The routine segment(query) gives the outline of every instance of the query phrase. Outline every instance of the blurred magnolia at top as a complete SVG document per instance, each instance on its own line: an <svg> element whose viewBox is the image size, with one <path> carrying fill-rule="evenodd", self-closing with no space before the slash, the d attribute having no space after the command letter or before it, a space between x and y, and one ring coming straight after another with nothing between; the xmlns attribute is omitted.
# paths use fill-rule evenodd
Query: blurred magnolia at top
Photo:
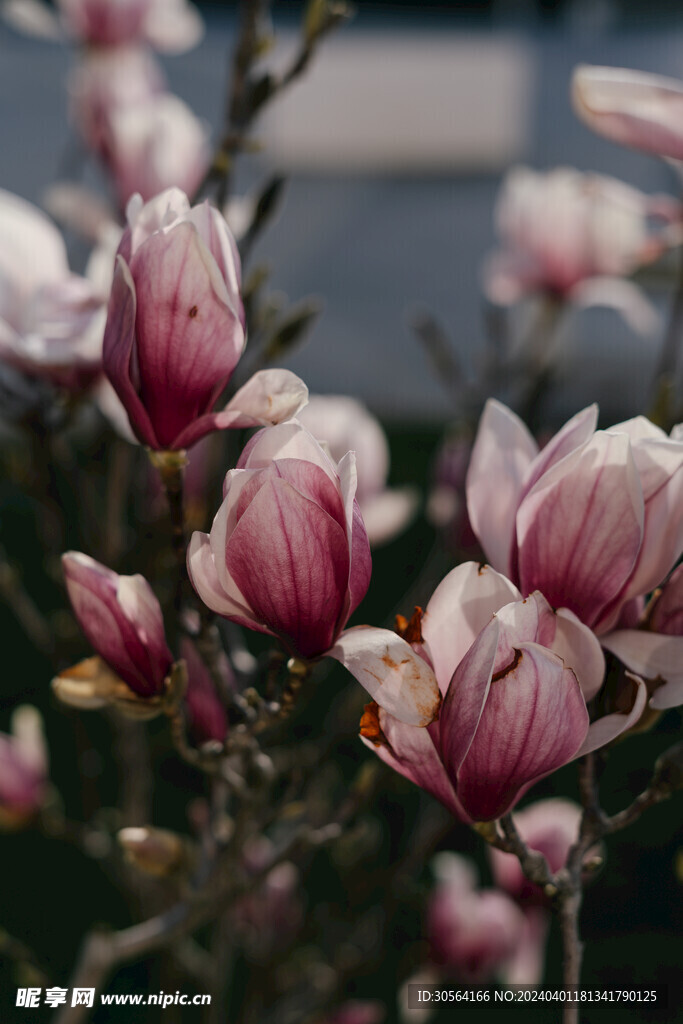
<svg viewBox="0 0 683 1024"><path fill-rule="evenodd" d="M536 802L514 814L515 826L522 839L530 849L540 852L545 857L552 875L564 867L570 847L578 838L582 809L572 801L560 797ZM488 847L495 883L524 904L532 904L547 901L540 888L526 878L517 857L494 848Z"/></svg>
<svg viewBox="0 0 683 1024"><path fill-rule="evenodd" d="M584 65L575 69L572 81L572 97L575 111L588 126L598 133L615 142L664 157L683 161L683 81L632 69Z"/></svg>
<svg viewBox="0 0 683 1024"><path fill-rule="evenodd" d="M170 186L176 186L188 194L193 194L203 179L210 157L208 129L182 100L169 93L152 94L143 102L115 106L108 114L105 130L105 164L112 176L120 205L124 207L134 193L139 193L146 202Z"/></svg>
<svg viewBox="0 0 683 1024"><path fill-rule="evenodd" d="M362 403L351 397L332 395L309 395L308 405L298 414L298 419L317 439L326 444L333 459L339 462L348 451L355 451L357 459L358 485L356 495L371 546L389 541L406 527L416 512L418 497L414 488L391 489L386 487L389 468L389 448L386 437L379 422Z"/></svg>
<svg viewBox="0 0 683 1024"><path fill-rule="evenodd" d="M0 829L15 829L27 824L40 808L45 798L48 775L48 754L43 729L42 717L36 708L28 705L21 705L14 710L11 720L11 734L0 733Z"/></svg>
<svg viewBox="0 0 683 1024"><path fill-rule="evenodd" d="M89 47L114 48L135 41L145 42L159 51L170 53L182 53L196 46L202 38L204 26L197 8L186 0L56 0L57 11L41 0L5 0L4 17L16 28L29 34L60 41L65 34Z"/></svg>
<svg viewBox="0 0 683 1024"><path fill-rule="evenodd" d="M410 622L398 622L404 638L372 627L358 627L345 633L339 645L347 667L368 690L378 692L386 705L385 686L395 695L389 709L368 705L360 725L363 741L388 765L435 796L458 817L465 820L491 820L507 813L534 782L570 761L613 740L637 721L646 705L646 687L638 680L631 706L622 713L607 715L590 724L586 704L602 687L605 662L596 636L565 607L554 611L538 590L525 599L511 582L488 567L470 561L451 571L437 587L423 614L419 608ZM401 711L402 683L419 670L422 675L434 674L444 701L438 718L424 730L398 721L395 710Z"/></svg>
<svg viewBox="0 0 683 1024"><path fill-rule="evenodd" d="M165 77L156 59L146 48L131 44L116 50L90 51L84 54L69 74L68 85L71 118L86 145L106 163L111 158L110 121L116 111L149 104L153 98L165 91Z"/></svg>
<svg viewBox="0 0 683 1024"><path fill-rule="evenodd" d="M64 242L58 230L38 208L13 194L0 190L0 358L30 376L46 379L57 386L76 391L93 382L102 369L102 342L105 314L101 298L89 281L70 272Z"/></svg>
<svg viewBox="0 0 683 1024"><path fill-rule="evenodd" d="M187 449L212 430L234 427L243 428L279 422L296 413L306 401L307 391L302 381L287 370L269 370L256 373L220 412L211 411L231 377L245 345L244 314L240 292L240 262L233 236L220 213L206 202L191 208L185 193L173 187L145 204L139 195L132 198L127 209L128 224L119 245L104 338L104 369L127 413L133 431L140 442L158 451Z"/></svg>
<svg viewBox="0 0 683 1024"><path fill-rule="evenodd" d="M638 329L649 331L656 322L654 311L640 289L623 279L641 266L657 259L663 251L678 240L672 225L679 216L679 203L665 197L649 197L616 179L562 167L543 173L520 166L507 174L496 205L495 221L502 244L488 259L484 267L483 282L486 295L494 303L508 306L531 294L545 293L583 306L604 305L618 309ZM661 228L654 232L648 218L662 220Z"/></svg>
<svg viewBox="0 0 683 1024"><path fill-rule="evenodd" d="M430 895L427 908L427 927L431 958L466 984L483 984L502 974L507 964L514 958L526 932L524 915L509 896L497 889L478 889L476 873L470 863L456 854L440 853L432 862L438 882Z"/></svg>

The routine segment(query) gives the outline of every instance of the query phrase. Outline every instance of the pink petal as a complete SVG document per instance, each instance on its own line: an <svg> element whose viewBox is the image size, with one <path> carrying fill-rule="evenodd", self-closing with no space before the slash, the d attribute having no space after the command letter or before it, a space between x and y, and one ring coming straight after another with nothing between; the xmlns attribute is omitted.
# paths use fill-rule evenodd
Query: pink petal
<svg viewBox="0 0 683 1024"><path fill-rule="evenodd" d="M140 379L139 392L162 447L178 447L177 439L194 419L209 411L234 370L244 345L244 333L236 312L230 307L225 286L216 264L192 224L182 223L165 232L159 232L148 238L132 257L131 272L135 283L137 302L136 327L136 350Z"/></svg>
<svg viewBox="0 0 683 1024"><path fill-rule="evenodd" d="M665 709L677 706L683 703L683 636L669 636L641 630L618 630L602 638L603 645L620 659L624 665L639 676L647 680L663 679L665 685L657 688L650 701L652 708Z"/></svg>
<svg viewBox="0 0 683 1024"><path fill-rule="evenodd" d="M497 652L500 624L495 617L482 631L456 669L447 691L440 717L440 738L441 756L451 777L455 778L469 750L480 722L489 690Z"/></svg>
<svg viewBox="0 0 683 1024"><path fill-rule="evenodd" d="M424 641L442 692L446 693L454 672L479 634L501 607L522 597L517 588L504 577L488 566L469 561L457 567L448 574L435 590L427 605L421 624Z"/></svg>
<svg viewBox="0 0 683 1024"><path fill-rule="evenodd" d="M196 531L192 536L188 549L188 573L193 586L204 604L213 611L222 616L245 626L250 629L267 633L272 632L258 622L253 613L244 600L239 600L233 595L240 594L233 582L231 592L227 592L219 578L214 557L212 553L209 536Z"/></svg>
<svg viewBox="0 0 683 1024"><path fill-rule="evenodd" d="M285 480L271 479L266 482L252 500L229 539L225 553L225 566L257 619L282 638L294 653L306 657L314 657L325 652L334 642L347 593L349 573L348 539L341 526L315 503L303 497Z"/></svg>
<svg viewBox="0 0 683 1024"><path fill-rule="evenodd" d="M537 482L548 470L562 459L589 441L593 434L597 425L598 413L598 404L593 404L572 417L553 437L539 453L529 467L520 496L520 501L527 495Z"/></svg>
<svg viewBox="0 0 683 1024"><path fill-rule="evenodd" d="M642 540L644 511L641 489L627 436L597 432L587 444L552 467L538 482L521 504L517 517L517 532L521 589L525 594L537 588L554 607L568 607L588 626L596 623L611 599L617 596L633 569Z"/></svg>
<svg viewBox="0 0 683 1024"><path fill-rule="evenodd" d="M433 721L438 711L440 700L437 684L431 669L400 636L388 630L371 627L361 626L344 631L327 654L342 663L370 694L377 704L395 718L411 726L425 726Z"/></svg>
<svg viewBox="0 0 683 1024"><path fill-rule="evenodd" d="M575 70L572 85L572 96L576 112L593 130L616 142L659 155L679 159L683 159L683 84L675 79L628 69L582 65Z"/></svg>
<svg viewBox="0 0 683 1024"><path fill-rule="evenodd" d="M629 678L636 684L636 695L631 711L627 714L615 713L604 716L591 724L585 739L582 745L575 755L576 759L606 745L637 723L644 712L647 700L647 689L642 679L629 674Z"/></svg>
<svg viewBox="0 0 683 1024"><path fill-rule="evenodd" d="M574 673L564 667L561 659L534 643L521 643L518 648L519 661L505 676L492 682L477 730L458 774L458 796L467 812L475 819L488 820L500 817L513 806L521 790L572 759L586 736L589 720L584 700Z"/></svg>
<svg viewBox="0 0 683 1024"><path fill-rule="evenodd" d="M562 659L567 667L572 669L577 677L586 703L595 696L603 684L605 675L605 661L600 642L592 631L580 621L576 615L568 609L560 608L556 613L556 631L552 643L547 646Z"/></svg>
<svg viewBox="0 0 683 1024"><path fill-rule="evenodd" d="M117 256L103 343L103 363L105 372L125 409L134 433L140 442L156 449L160 447L147 411L143 405L137 392L137 381L132 380L133 353L135 338L136 299L135 286L129 269L122 257Z"/></svg>
<svg viewBox="0 0 683 1024"><path fill-rule="evenodd" d="M496 400L488 399L482 416L473 449L466 482L467 506L471 524L492 566L502 572L510 572L510 554L514 538L515 515L525 476L538 451L537 445L526 427L516 415Z"/></svg>
<svg viewBox="0 0 683 1024"><path fill-rule="evenodd" d="M661 326L661 317L657 309L641 288L632 281L614 277L601 276L582 281L571 290L570 297L572 303L579 308L603 307L610 308L621 314L628 325L636 332L646 337L652 336Z"/></svg>
<svg viewBox="0 0 683 1024"><path fill-rule="evenodd" d="M334 482L340 481L336 466L311 434L295 420L281 423L271 428L258 431L245 446L237 463L237 468L264 468L274 460L287 458L304 460L320 466Z"/></svg>

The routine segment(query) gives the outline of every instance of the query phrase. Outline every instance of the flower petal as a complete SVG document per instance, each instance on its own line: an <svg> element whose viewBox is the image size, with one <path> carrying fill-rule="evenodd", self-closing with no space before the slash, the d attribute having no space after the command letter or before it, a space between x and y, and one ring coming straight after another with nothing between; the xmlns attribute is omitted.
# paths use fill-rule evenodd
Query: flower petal
<svg viewBox="0 0 683 1024"><path fill-rule="evenodd" d="M476 820L490 820L499 817L511 808L522 791L539 779L572 759L586 736L589 720L584 700L574 673L564 667L560 658L536 644L523 642L518 647L519 660L502 678L493 681L474 737L458 774L458 795L466 811Z"/></svg>
<svg viewBox="0 0 683 1024"><path fill-rule="evenodd" d="M538 451L535 441L522 421L502 404L489 398L482 415L471 457L466 483L467 505L470 522L492 566L500 572L510 572L510 555L514 537L515 515L525 476Z"/></svg>
<svg viewBox="0 0 683 1024"><path fill-rule="evenodd" d="M620 659L628 669L647 680L661 679L666 684L656 689L650 701L651 706L662 710L683 704L683 636L671 636L640 630L618 630L602 638L603 645Z"/></svg>
<svg viewBox="0 0 683 1024"><path fill-rule="evenodd" d="M637 723L644 712L647 700L647 688L643 680L636 676L629 674L629 678L634 682L636 687L634 702L629 713L615 713L604 716L591 724L583 744L575 755L576 759L606 745Z"/></svg>
<svg viewBox="0 0 683 1024"><path fill-rule="evenodd" d="M488 566L469 561L453 569L438 586L429 601L421 622L422 632L442 693L446 693L454 672L477 637L499 609L509 603L520 599L521 595L515 586L503 576Z"/></svg>
<svg viewBox="0 0 683 1024"><path fill-rule="evenodd" d="M524 594L538 588L553 607L568 607L587 625L592 626L599 622L606 607L619 593L633 569L642 540L644 511L642 492L626 435L597 432L588 443L552 467L537 483L521 504L517 516L520 588Z"/></svg>
<svg viewBox="0 0 683 1024"><path fill-rule="evenodd" d="M372 627L360 626L344 631L327 653L346 667L377 703L393 717L411 726L425 726L432 722L438 713L440 698L436 680L429 665L413 651L409 644L396 634L388 630Z"/></svg>

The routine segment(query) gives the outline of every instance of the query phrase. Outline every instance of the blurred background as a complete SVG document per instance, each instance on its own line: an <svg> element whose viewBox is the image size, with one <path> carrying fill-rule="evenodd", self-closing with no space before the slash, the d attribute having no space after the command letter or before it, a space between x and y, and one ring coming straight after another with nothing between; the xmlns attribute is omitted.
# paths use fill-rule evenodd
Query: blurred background
<svg viewBox="0 0 683 1024"><path fill-rule="evenodd" d="M436 316L469 370L481 359L487 328L481 285L481 262L494 245L493 206L503 173L519 162L541 169L564 165L615 175L647 192L676 192L678 180L661 161L616 147L592 134L572 113L568 89L572 69L580 62L624 66L683 77L683 9L664 0L498 0L464 3L359 3L354 21L324 43L312 69L255 126L264 151L239 162L236 191L246 191L274 170L289 180L278 220L259 241L252 260L270 265L272 286L294 299L319 295L325 307L305 346L290 354L285 364L304 378L312 391L350 394L364 400L386 425L392 446L392 482L430 489L435 452L445 424L459 413L409 326L416 311L424 307ZM600 985L670 983L670 1008L597 1009L587 1021L680 1020L681 878L680 802L655 809L615 842L604 874L588 892L583 928L588 944L586 975ZM393 1022L396 982L420 939L425 876L412 845L423 829L432 828L436 847L468 852L487 870L480 846L469 829L452 826L430 799L393 776L375 809L365 863L340 884L340 865L322 853L311 866L307 887L331 894L328 904L307 922L310 943L333 944L373 900L380 900L390 866L400 864L406 899L386 902L370 938L366 966L355 971L347 994L386 1001ZM27 834L7 838L1 924L33 944L58 972L68 972L83 928L96 917L123 926L132 916L97 863L58 843ZM63 84L71 58L68 48L26 38L0 24L0 186L39 204L47 186L67 173L71 143ZM659 343L639 336L613 311L574 312L564 329L561 366L547 417L555 423L597 399L606 423L633 415L645 406ZM108 759L106 722L53 708L46 691L50 665L16 633L12 613L2 608L0 629L12 648L2 696L3 713L24 699L46 710L53 761L75 817L92 811L102 793L111 799L116 780ZM434 558L435 532L421 514L404 536L376 552L372 589L361 610L364 620L387 624L397 609L410 615L412 598L423 605L450 563L442 550ZM208 32L196 50L162 60L171 88L219 133L236 23L235 3L200 4ZM335 785L342 786L366 755L354 735L363 694L349 712L340 687L318 691L295 726L295 738L303 743L325 720L336 757ZM659 731L615 752L606 783L606 809L615 811L646 783L653 758L681 733L677 711L664 717ZM162 825L184 828L186 794L202 789L193 772L164 756L164 730L155 722L149 727L161 769L155 808ZM302 4L273 3L282 60L294 44ZM33 544L30 506L3 506L3 528L25 545ZM568 768L534 789L534 796L575 793L574 772ZM115 991L147 991L145 964L118 974ZM149 1021L152 1015L100 1009L96 1021ZM664 314L672 280L650 280L652 298ZM549 985L558 983L559 942L551 939ZM28 1020L26 1012L3 1009L1 1020ZM533 1021L558 1020L553 1008L534 1012ZM529 1020L529 1010L505 1008L508 1019ZM484 1020L486 1011L461 1011L458 1020ZM79 270L86 254L75 243L71 252ZM3 993L13 990L13 974L3 973ZM90 169L86 180L100 189L103 181ZM44 601L59 605L58 587ZM402 601L417 579L421 590Z"/></svg>

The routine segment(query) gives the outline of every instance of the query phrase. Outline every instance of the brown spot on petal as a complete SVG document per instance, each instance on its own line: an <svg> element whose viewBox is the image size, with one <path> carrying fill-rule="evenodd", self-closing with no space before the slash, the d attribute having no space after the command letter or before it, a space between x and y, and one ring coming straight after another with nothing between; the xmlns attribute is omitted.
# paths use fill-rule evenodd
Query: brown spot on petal
<svg viewBox="0 0 683 1024"><path fill-rule="evenodd" d="M423 643L423 639L421 627L421 622L424 614L421 607L416 606L410 620L401 615L396 615L395 620L395 632L405 640L408 644L419 643Z"/></svg>
<svg viewBox="0 0 683 1024"><path fill-rule="evenodd" d="M492 682L498 681L517 668L522 658L522 653L519 649L514 649L514 658L508 665L492 675Z"/></svg>
<svg viewBox="0 0 683 1024"><path fill-rule="evenodd" d="M197 305L193 305L189 311L189 317L191 318L195 318L198 314L198 309Z"/></svg>

